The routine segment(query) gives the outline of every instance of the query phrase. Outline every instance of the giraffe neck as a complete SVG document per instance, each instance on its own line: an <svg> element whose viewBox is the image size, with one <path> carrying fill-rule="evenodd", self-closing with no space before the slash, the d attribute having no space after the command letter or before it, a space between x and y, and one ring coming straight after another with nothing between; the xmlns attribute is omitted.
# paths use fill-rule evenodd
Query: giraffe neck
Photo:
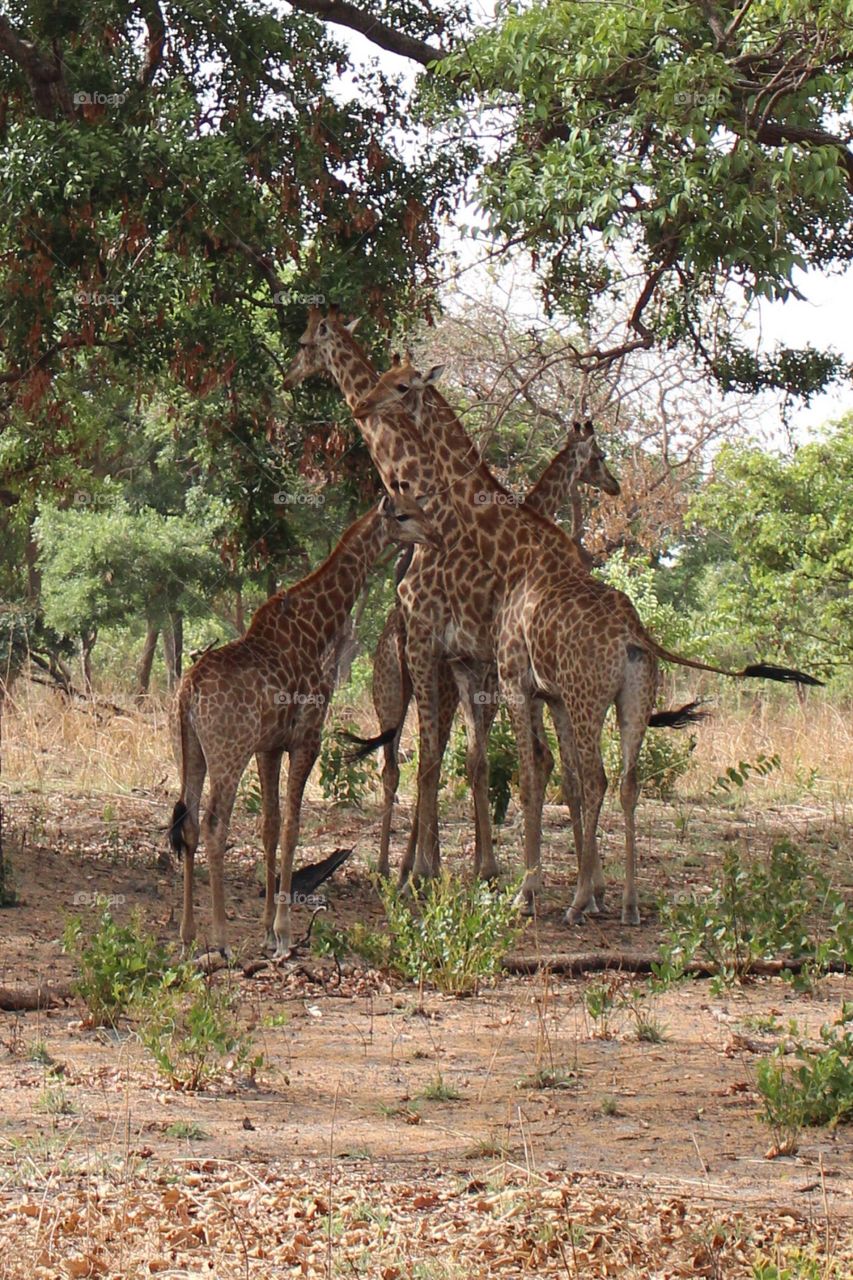
<svg viewBox="0 0 853 1280"><path fill-rule="evenodd" d="M480 460L478 452L451 408L435 388L429 387L415 409L415 423L434 457L440 481L446 488L461 525L474 539L479 557L493 569L497 582L507 580L532 557L557 556L557 562L578 567L582 564L580 552L574 542L559 528L518 502L499 484Z"/></svg>
<svg viewBox="0 0 853 1280"><path fill-rule="evenodd" d="M291 621L305 611L311 618L311 645L321 653L324 647L335 640L346 621L374 563L389 542L389 526L375 506L348 527L333 551L315 570L292 587L278 593L257 610L247 634L266 639L275 637L277 631L283 639L292 640Z"/></svg>
<svg viewBox="0 0 853 1280"><path fill-rule="evenodd" d="M574 520L576 498L579 506L578 479L580 468L578 464L577 451L574 441L569 441L554 457L526 496L524 504L525 508L548 518L556 514L567 502L571 501ZM578 532L573 527L573 536Z"/></svg>
<svg viewBox="0 0 853 1280"><path fill-rule="evenodd" d="M391 491L401 483L426 501L422 505L449 546L460 534L459 520L451 505L439 495L431 498L440 487L434 460L408 415L401 410L392 408L358 420L358 425L373 462L387 490ZM351 333L342 327L337 327L327 347L327 366L330 375L337 384L351 410L374 387L379 375Z"/></svg>

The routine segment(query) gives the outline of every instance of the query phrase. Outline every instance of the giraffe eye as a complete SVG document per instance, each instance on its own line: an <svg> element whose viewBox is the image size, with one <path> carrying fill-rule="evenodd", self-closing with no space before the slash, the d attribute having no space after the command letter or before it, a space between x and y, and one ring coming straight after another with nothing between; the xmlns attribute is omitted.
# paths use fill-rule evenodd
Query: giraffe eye
<svg viewBox="0 0 853 1280"><path fill-rule="evenodd" d="M396 384L396 389L399 393L404 394L409 390L407 384L401 383Z"/></svg>
<svg viewBox="0 0 853 1280"><path fill-rule="evenodd" d="M396 516L397 521L401 523L410 519L410 515L403 513Z"/></svg>

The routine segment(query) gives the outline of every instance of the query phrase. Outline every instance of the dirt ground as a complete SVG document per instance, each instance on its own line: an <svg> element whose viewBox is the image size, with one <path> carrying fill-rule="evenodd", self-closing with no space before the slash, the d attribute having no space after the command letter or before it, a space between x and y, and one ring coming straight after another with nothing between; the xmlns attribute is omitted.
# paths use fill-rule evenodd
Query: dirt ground
<svg viewBox="0 0 853 1280"><path fill-rule="evenodd" d="M285 1276L468 1277L491 1276L753 1276L756 1260L811 1248L822 1260L814 1276L853 1274L851 1127L807 1132L796 1157L765 1159L771 1136L759 1119L754 1063L773 1048L792 1017L810 1034L837 1015L850 979L831 976L806 996L775 978L717 997L699 980L643 1003L665 1034L660 1044L638 1040L636 1019L623 1010L604 1027L587 1013L583 991L602 980L623 991L642 980L619 975L505 977L476 997L462 1000L427 992L421 1009L416 990L362 965L345 965L342 973L307 953L300 963L247 978L223 973L215 981L240 983L243 1011L266 1061L254 1081L227 1081L194 1097L166 1089L130 1028L115 1034L85 1028L79 1002L42 1012L0 1015L0 1277ZM176 943L180 873L155 869L170 801L160 788L127 796L16 793L4 799L4 836L21 902L0 914L0 986L72 979L72 964L58 943L67 914L91 912L86 894L112 894L118 919L137 907L158 937ZM708 885L731 844L757 855L783 834L831 864L841 887L853 884L849 828L836 811L797 807L755 811L643 802L639 821L643 925L636 931L619 924L621 815L610 807L602 820L611 899L605 916L578 929L561 923L570 892L567 811L552 805L546 815L548 890L542 915L521 937L519 956L544 958L590 952L653 952L659 940L656 897ZM334 923L380 922L382 909L366 872L378 838L378 815L307 805L300 861L314 861L339 845L355 845L354 856L324 889ZM236 817L227 886L233 946L242 960L261 956L255 820L244 813ZM461 874L469 863L467 815L448 816L444 851ZM514 820L499 835L504 862L514 873L520 832ZM199 877L195 901L202 926L209 914L208 886ZM536 1087L542 1068L552 1071L560 1087ZM395 848L402 846L406 808L398 816Z"/></svg>

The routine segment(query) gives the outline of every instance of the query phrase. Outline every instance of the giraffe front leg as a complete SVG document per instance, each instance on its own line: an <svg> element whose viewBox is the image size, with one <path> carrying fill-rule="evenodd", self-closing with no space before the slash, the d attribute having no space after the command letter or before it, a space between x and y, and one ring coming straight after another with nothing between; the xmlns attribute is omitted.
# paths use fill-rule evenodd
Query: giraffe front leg
<svg viewBox="0 0 853 1280"><path fill-rule="evenodd" d="M280 790L280 774L283 751L257 752L256 759L262 797L262 841L265 863L265 901L263 917L264 946L267 951L274 951L276 946L273 924L276 905L275 896L276 859L278 850L281 827Z"/></svg>
<svg viewBox="0 0 853 1280"><path fill-rule="evenodd" d="M289 753L289 760L283 831L281 841L281 866L278 899L274 925L275 952L273 958L277 961L287 960L292 950L292 876L294 855L299 835L302 800L308 777L319 753L321 737L318 733L308 741L304 741Z"/></svg>
<svg viewBox="0 0 853 1280"><path fill-rule="evenodd" d="M468 670L454 666L467 736L466 771L473 798L475 821L475 874L486 881L498 878L499 871L494 853L491 824L488 756L487 752L488 730L494 717L497 691L493 680L485 672L478 678Z"/></svg>
<svg viewBox="0 0 853 1280"><path fill-rule="evenodd" d="M437 684L438 675L437 664L431 652L415 643L415 638L410 631L407 641L407 653L418 707L419 729L419 752L416 842L414 863L411 869L411 877L413 881L434 877L440 871L440 854L438 824L438 798L441 765Z"/></svg>

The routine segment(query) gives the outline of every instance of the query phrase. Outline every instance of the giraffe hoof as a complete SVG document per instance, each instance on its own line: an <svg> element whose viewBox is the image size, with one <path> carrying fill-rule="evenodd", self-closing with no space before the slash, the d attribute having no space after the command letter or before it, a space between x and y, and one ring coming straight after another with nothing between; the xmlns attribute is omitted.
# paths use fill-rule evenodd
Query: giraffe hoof
<svg viewBox="0 0 853 1280"><path fill-rule="evenodd" d="M535 894L521 891L516 897L514 901L514 905L521 916L526 918L533 917L536 913L536 903Z"/></svg>
<svg viewBox="0 0 853 1280"><path fill-rule="evenodd" d="M500 877L500 868L496 862L484 868L477 869L477 878L486 883L491 884L495 883Z"/></svg>
<svg viewBox="0 0 853 1280"><path fill-rule="evenodd" d="M622 923L631 926L639 926L641 922L640 914L636 905L623 907L622 914Z"/></svg>
<svg viewBox="0 0 853 1280"><path fill-rule="evenodd" d="M586 918L585 909L580 908L573 905L568 908L564 917L564 923L573 926L583 926L586 922Z"/></svg>

